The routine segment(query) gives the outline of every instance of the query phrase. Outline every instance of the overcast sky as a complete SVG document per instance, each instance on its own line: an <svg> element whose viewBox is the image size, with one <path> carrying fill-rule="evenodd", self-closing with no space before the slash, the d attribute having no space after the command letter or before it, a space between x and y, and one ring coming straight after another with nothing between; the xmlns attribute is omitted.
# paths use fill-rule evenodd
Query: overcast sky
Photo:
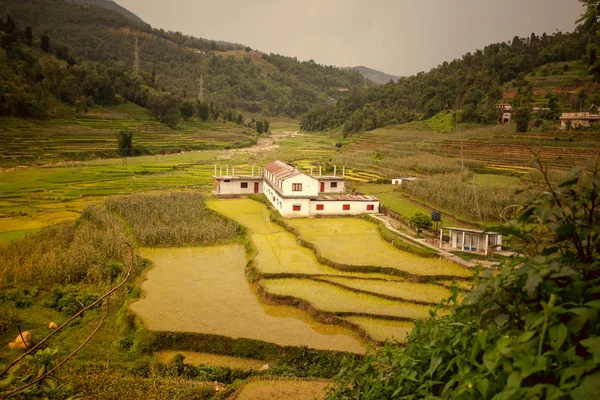
<svg viewBox="0 0 600 400"><path fill-rule="evenodd" d="M430 69L445 61L449 61L491 43L511 40L515 35L528 36L533 32L537 33L573 30L584 8L575 0L164 0L115 0L156 28L177 31L199 37L241 43L263 52L294 56L301 60L312 59L321 64L344 66L364 65L392 74L403 76Z"/></svg>

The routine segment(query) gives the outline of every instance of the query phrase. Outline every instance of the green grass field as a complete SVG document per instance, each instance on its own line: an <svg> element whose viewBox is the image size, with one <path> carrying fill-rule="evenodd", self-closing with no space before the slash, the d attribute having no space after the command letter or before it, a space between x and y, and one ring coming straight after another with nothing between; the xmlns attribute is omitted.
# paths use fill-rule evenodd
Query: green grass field
<svg viewBox="0 0 600 400"><path fill-rule="evenodd" d="M322 255L326 258L344 264L358 266L374 266L390 268L416 275L440 275L471 276L471 272L463 267L443 260L420 257L397 249L382 239L375 224L357 218L328 218L324 219L295 219L287 222L300 232L302 238L316 245Z"/></svg>
<svg viewBox="0 0 600 400"><path fill-rule="evenodd" d="M290 378L288 379L264 379L251 381L244 385L232 398L232 400L262 400L283 399L306 400L318 400L325 399L325 389L334 382L330 381L322 380L303 380Z"/></svg>
<svg viewBox="0 0 600 400"><path fill-rule="evenodd" d="M319 323L307 317L296 318L303 313L292 307L271 307L267 311L251 288L244 275L245 263L244 248L239 245L194 248L143 249L142 254L156 264L147 274L147 280L142 283L143 297L129 307L142 318L146 327L151 330L195 332L261 340L281 345L302 346L326 350L362 352L363 346L348 329Z"/></svg>
<svg viewBox="0 0 600 400"><path fill-rule="evenodd" d="M247 358L235 357L209 353L204 353L188 351L176 352L178 351L161 351L156 353L158 360L165 364L172 362L175 355L182 354L185 358L185 363L197 366L201 364L204 365L229 368L245 370L258 370L265 364L264 361Z"/></svg>

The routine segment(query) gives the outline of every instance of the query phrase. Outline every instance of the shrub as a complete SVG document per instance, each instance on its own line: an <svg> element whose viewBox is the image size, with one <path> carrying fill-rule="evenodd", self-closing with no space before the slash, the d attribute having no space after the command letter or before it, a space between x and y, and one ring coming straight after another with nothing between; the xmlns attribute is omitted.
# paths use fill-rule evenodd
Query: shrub
<svg viewBox="0 0 600 400"><path fill-rule="evenodd" d="M18 320L18 312L16 308L11 304L7 302L0 302L0 335L2 335L9 331L16 323Z"/></svg>
<svg viewBox="0 0 600 400"><path fill-rule="evenodd" d="M52 288L51 292L44 300L44 305L49 308L55 309L69 316L76 314L81 309L91 304L99 298L98 294L87 293L81 290L79 287L70 285L61 288L57 287Z"/></svg>

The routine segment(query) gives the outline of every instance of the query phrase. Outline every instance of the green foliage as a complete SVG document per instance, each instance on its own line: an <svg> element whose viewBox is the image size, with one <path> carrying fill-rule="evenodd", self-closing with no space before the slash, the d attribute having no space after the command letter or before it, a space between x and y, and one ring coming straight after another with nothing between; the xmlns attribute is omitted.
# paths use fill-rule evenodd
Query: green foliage
<svg viewBox="0 0 600 400"><path fill-rule="evenodd" d="M25 308L30 307L34 303L39 291L37 288L30 289L26 288L21 289L19 288L13 288L3 291L0 295L0 301L11 302L14 307L19 308Z"/></svg>
<svg viewBox="0 0 600 400"><path fill-rule="evenodd" d="M262 134L263 132L263 122L261 121L256 121L256 130L258 134Z"/></svg>
<svg viewBox="0 0 600 400"><path fill-rule="evenodd" d="M99 295L95 293L89 293L77 286L72 285L68 285L63 287L53 287L49 295L45 298L43 303L47 307L63 313L68 316L74 315L81 309L91 304L98 299Z"/></svg>
<svg viewBox="0 0 600 400"><path fill-rule="evenodd" d="M129 130L120 130L118 137L118 150L120 155L124 158L133 155L133 132Z"/></svg>
<svg viewBox="0 0 600 400"><path fill-rule="evenodd" d="M18 320L18 312L16 308L9 302L1 301L0 304L0 335L4 335L7 332L14 327Z"/></svg>
<svg viewBox="0 0 600 400"><path fill-rule="evenodd" d="M181 115L186 121L193 117L194 113L194 105L191 101L185 101L180 104L180 111Z"/></svg>
<svg viewBox="0 0 600 400"><path fill-rule="evenodd" d="M157 93L150 96L148 100L148 105L150 110L157 119L159 121L172 128L176 127L179 122L181 115L179 107L179 101L173 95Z"/></svg>
<svg viewBox="0 0 600 400"><path fill-rule="evenodd" d="M328 394L328 398L411 399L417 398L496 399L530 398L587 399L596 398L600 366L598 342L600 332L598 285L600 281L600 213L596 203L600 190L600 177L597 170L585 172L580 169L573 172L570 179L560 184L549 186L547 195L526 205L517 220L501 229L504 234L514 237L514 250L525 256L504 261L499 274L487 270L468 297L461 301L457 300L458 290L454 288L452 297L437 309L450 305L451 313L443 317L433 311L431 320L417 322L404 349L390 341L384 348L368 353L360 363L349 363L341 370L336 385Z"/></svg>
<svg viewBox="0 0 600 400"><path fill-rule="evenodd" d="M416 229L418 233L425 229L430 229L432 222L430 216L420 211L417 211L410 216L409 221L412 227Z"/></svg>
<svg viewBox="0 0 600 400"><path fill-rule="evenodd" d="M48 35L47 34L43 34L40 39L40 48L43 52L48 53L50 52L50 39Z"/></svg>
<svg viewBox="0 0 600 400"><path fill-rule="evenodd" d="M526 106L524 107L520 107L515 110L514 116L514 120L517 128L517 132L523 132L521 133L527 132L529 128L529 124L531 116L531 112L530 107Z"/></svg>
<svg viewBox="0 0 600 400"><path fill-rule="evenodd" d="M198 117L203 121L207 121L209 117L209 107L207 104L203 103L198 103L197 107L198 109Z"/></svg>
<svg viewBox="0 0 600 400"><path fill-rule="evenodd" d="M263 120L263 131L264 133L268 133L270 128L270 126L269 121L265 120L264 122Z"/></svg>

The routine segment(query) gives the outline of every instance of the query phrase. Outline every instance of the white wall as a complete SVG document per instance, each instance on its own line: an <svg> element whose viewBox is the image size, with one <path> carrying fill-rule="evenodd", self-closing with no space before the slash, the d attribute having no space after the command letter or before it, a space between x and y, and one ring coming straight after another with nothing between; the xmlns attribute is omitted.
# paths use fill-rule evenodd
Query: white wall
<svg viewBox="0 0 600 400"><path fill-rule="evenodd" d="M342 177L340 180L330 181L332 180L327 180L319 181L319 192L324 193L344 193L345 191L345 181ZM337 187L332 189L331 185L332 181L337 183ZM324 183L324 191L321 192L321 183Z"/></svg>
<svg viewBox="0 0 600 400"><path fill-rule="evenodd" d="M310 213L312 216L327 215L357 215L366 213L373 214L379 212L379 201L322 201L314 200L310 202ZM317 211L317 205L324 205L324 211ZM343 205L348 204L350 205L350 210L343 210ZM374 210L370 211L367 210L367 205L373 205Z"/></svg>
<svg viewBox="0 0 600 400"><path fill-rule="evenodd" d="M273 206L279 213L285 217L308 217L310 214L310 199L304 199L284 198L278 194L275 190L271 188L269 184L265 183L263 188L263 192ZM300 211L294 211L294 205L300 205Z"/></svg>
<svg viewBox="0 0 600 400"><path fill-rule="evenodd" d="M285 179L282 183L281 192L286 196L318 196L319 188L317 179L316 179L304 174L299 174L299 175ZM292 191L293 184L298 184L302 184L302 191Z"/></svg>
<svg viewBox="0 0 600 400"><path fill-rule="evenodd" d="M225 180L221 178L220 183L220 191L217 193L226 195L231 194L231 195L240 194L254 194L254 183L257 182L256 180L229 180L229 182L225 182ZM261 193L263 190L262 185L262 181L258 181L259 184L259 188L258 193ZM248 188L241 188L242 181L248 183Z"/></svg>

